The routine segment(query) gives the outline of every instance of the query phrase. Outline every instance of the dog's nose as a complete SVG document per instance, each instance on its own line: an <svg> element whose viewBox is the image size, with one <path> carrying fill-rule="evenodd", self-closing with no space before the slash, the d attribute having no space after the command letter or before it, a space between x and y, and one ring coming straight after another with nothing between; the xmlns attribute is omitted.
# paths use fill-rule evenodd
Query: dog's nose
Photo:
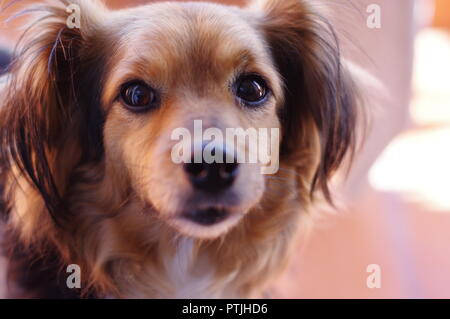
<svg viewBox="0 0 450 319"><path fill-rule="evenodd" d="M225 152L223 152L223 163L214 162L209 164L203 161L200 163L195 163L194 159L191 163L187 163L184 168L193 186L197 189L210 193L216 193L225 190L231 186L236 178L238 171L239 165L236 160L232 163L227 163L226 158L227 158Z"/></svg>

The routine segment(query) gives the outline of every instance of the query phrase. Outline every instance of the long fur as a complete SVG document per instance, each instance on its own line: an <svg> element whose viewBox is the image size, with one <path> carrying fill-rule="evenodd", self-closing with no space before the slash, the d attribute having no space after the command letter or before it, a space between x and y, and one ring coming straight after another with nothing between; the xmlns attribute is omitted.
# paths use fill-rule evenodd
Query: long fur
<svg viewBox="0 0 450 319"><path fill-rule="evenodd" d="M289 261L300 216L311 208L317 193L322 193L331 201L328 181L354 147L357 93L341 58L337 38L331 25L314 10L306 0L272 0L254 1L244 8L202 4L154 4L137 9L110 11L99 1L70 1L80 5L82 14L81 29L69 29L66 25L68 0L53 0L33 12L37 17L21 38L3 89L0 109L1 191L0 209L7 229L4 244L9 260L9 281L18 287L19 297L217 297L258 297ZM277 174L264 180L264 190L239 223L216 238L202 239L183 234L166 222L167 217L159 209L179 200L181 192L168 199L165 190L177 188L177 180L168 179L172 168L153 159L149 174L168 173L163 176L153 175L157 182L140 180L149 171L125 159L147 160L157 153L157 137L170 129L169 119L183 120L171 104L157 113L159 120L144 124L134 119L126 119L114 99L114 75L135 68L141 73L146 72L144 60L132 67L133 52L144 52L142 41L131 42L145 28L163 28L146 20L145 13L165 14L166 37L159 38L156 47L168 50L166 56L179 69L161 68L168 78L191 84L199 95L208 96L207 86L223 73L224 64L215 61L222 42L230 51L244 42L255 44L251 50L263 60L254 65L265 68L274 84L274 112L263 119L246 119L257 126L279 123L282 129L281 168ZM82 271L83 289L70 291L65 286L65 267L69 264L80 264ZM223 118L245 120L234 111L223 111ZM200 101L185 93L184 102L191 105L202 105ZM141 188L148 182L151 186L152 198L147 199ZM179 42L169 40L179 32L182 36ZM154 135L144 135L144 125ZM252 181L244 192L253 192ZM199 114L210 114L206 107Z"/></svg>

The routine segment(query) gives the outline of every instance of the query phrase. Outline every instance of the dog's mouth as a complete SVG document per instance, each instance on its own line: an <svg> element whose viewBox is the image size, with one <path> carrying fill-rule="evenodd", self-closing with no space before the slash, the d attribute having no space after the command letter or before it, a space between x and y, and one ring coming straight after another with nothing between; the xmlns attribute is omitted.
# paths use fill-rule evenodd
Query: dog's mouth
<svg viewBox="0 0 450 319"><path fill-rule="evenodd" d="M201 239L213 239L225 234L232 228L238 224L238 223L245 214L245 212L231 208L225 207L210 206L210 207L190 209L168 220L169 224L182 234L188 236Z"/></svg>
<svg viewBox="0 0 450 319"><path fill-rule="evenodd" d="M231 213L226 209L222 208L210 207L211 208L192 210L188 211L183 214L182 217L192 222L202 226L212 226L222 222L226 220Z"/></svg>

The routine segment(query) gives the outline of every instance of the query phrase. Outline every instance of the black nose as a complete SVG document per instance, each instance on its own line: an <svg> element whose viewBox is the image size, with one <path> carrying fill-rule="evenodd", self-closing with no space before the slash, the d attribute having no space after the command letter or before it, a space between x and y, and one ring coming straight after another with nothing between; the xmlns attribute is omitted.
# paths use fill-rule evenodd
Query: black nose
<svg viewBox="0 0 450 319"><path fill-rule="evenodd" d="M231 163L226 163L227 153L223 152L221 163L215 162L210 164L203 161L200 163L195 163L193 158L191 163L185 164L185 170L188 175L193 186L200 190L211 193L216 193L227 189L232 185L237 175L239 165L236 160Z"/></svg>

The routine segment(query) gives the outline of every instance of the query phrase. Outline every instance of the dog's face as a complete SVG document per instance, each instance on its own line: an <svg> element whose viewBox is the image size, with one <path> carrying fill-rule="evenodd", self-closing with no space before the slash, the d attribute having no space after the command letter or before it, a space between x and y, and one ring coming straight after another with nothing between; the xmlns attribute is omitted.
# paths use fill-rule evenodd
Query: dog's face
<svg viewBox="0 0 450 319"><path fill-rule="evenodd" d="M253 25L249 14L241 10L210 4L186 3L169 4L164 3L151 5L128 13L112 20L120 32L114 32L118 48L110 59L109 63L111 70L106 76L102 99L106 116L104 133L105 147L105 159L114 171L126 171L134 191L153 208L152 212L184 234L199 237L212 237L220 235L234 225L252 208L260 202L265 188L265 181L260 169L260 164L231 161L207 163L203 157L201 163L192 160L180 163L173 160L173 152L180 141L171 139L178 128L186 129L191 137L193 149L200 141L194 141L194 121L201 121L203 132L213 127L222 132L224 139L228 128L280 128L277 112L283 99L281 81L267 44L260 30ZM233 153L232 145L216 142L216 152ZM235 153L248 151L248 145L239 145Z"/></svg>
<svg viewBox="0 0 450 319"><path fill-rule="evenodd" d="M76 167L92 163L102 164L104 179L108 178L117 193L135 194L145 205L148 213L173 227L182 234L198 238L214 238L224 234L260 205L267 193L267 178L261 174L261 167L268 163L206 162L179 162L173 159L179 140L173 139L180 128L194 137L182 142L194 151L187 156L193 160L195 150L221 152L222 159L229 155L233 158L250 151L248 144L230 147L229 143L206 144L204 138L195 138L195 122L201 120L203 131L213 127L226 136L226 129L279 129L280 153L270 155L278 157L297 185L295 190L304 201L318 185L328 195L327 180L339 165L353 142L354 116L354 99L350 84L343 69L332 29L302 0L275 0L255 1L245 9L205 3L160 3L114 12L108 10L99 4L80 0L82 19L80 29L67 29L65 9L58 0L51 12L60 16L60 21L40 22L40 38L25 47L16 63L9 96L10 111L2 141L11 150L9 155L37 187L54 218L59 199L67 188ZM67 152L67 144L73 144L76 151ZM37 109L28 108L33 102ZM281 173L280 184L285 180Z"/></svg>

